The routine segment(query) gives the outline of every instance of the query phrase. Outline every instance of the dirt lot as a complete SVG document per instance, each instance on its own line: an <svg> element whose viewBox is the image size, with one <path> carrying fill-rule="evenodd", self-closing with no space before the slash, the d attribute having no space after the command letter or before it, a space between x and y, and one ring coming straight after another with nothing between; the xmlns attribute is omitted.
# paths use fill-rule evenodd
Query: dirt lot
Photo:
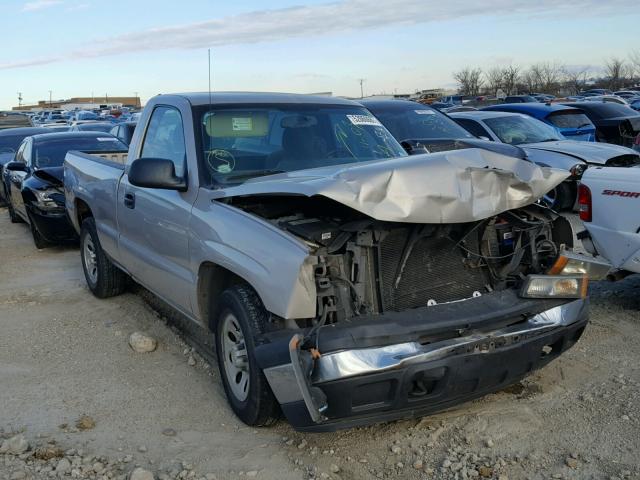
<svg viewBox="0 0 640 480"><path fill-rule="evenodd" d="M33 478L127 478L137 465L161 479L262 479L479 478L522 479L573 478L640 478L640 275L616 284L593 283L591 324L578 346L524 382L504 391L431 417L327 434L297 434L283 420L273 428L255 430L238 422L227 407L216 366L210 366L177 336L139 291L100 302L86 289L76 248L70 247L35 250L27 226L10 224L5 209L0 209L0 440L13 438L11 445L21 451L19 433L30 445L23 455L0 454L0 478L18 480ZM157 351L139 355L130 349L126 340L132 331L145 331L160 341ZM151 478L140 469L131 477L138 480ZM90 417L75 426L82 415Z"/></svg>

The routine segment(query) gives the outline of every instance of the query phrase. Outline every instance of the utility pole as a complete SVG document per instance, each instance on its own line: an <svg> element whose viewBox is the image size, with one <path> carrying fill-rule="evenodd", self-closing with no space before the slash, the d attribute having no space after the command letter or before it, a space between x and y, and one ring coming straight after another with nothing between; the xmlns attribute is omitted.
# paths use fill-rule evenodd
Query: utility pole
<svg viewBox="0 0 640 480"><path fill-rule="evenodd" d="M359 81L361 93L361 98L364 98L363 89L363 85L366 80L367 79L361 78L357 80Z"/></svg>
<svg viewBox="0 0 640 480"><path fill-rule="evenodd" d="M137 92L134 92L135 97L136 101L136 107L137 109L140 105L139 98L138 96L139 92L135 91Z"/></svg>
<svg viewBox="0 0 640 480"><path fill-rule="evenodd" d="M47 91L49 92L49 105L51 109L52 107L52 90Z"/></svg>
<svg viewBox="0 0 640 480"><path fill-rule="evenodd" d="M17 92L19 104L18 106L21 107L22 105L23 96L22 98L22 92Z"/></svg>

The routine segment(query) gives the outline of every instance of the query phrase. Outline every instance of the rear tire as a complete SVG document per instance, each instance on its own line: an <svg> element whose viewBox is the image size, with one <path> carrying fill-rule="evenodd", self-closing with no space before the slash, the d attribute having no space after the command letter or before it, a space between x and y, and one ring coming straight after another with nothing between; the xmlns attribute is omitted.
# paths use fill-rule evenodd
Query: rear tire
<svg viewBox="0 0 640 480"><path fill-rule="evenodd" d="M121 294L126 288L128 281L127 275L114 265L106 255L100 244L95 224L94 218L89 217L82 222L80 238L80 248L82 265L86 281L89 288L94 295L99 298L107 298Z"/></svg>
<svg viewBox="0 0 640 480"><path fill-rule="evenodd" d="M268 320L268 314L254 290L245 285L234 285L223 292L220 298L219 314L215 326L215 342L219 369L228 401L235 414L246 424L252 426L269 426L277 421L279 414L279 406L262 371L259 367L255 355L255 349L259 342L259 335L265 332Z"/></svg>
<svg viewBox="0 0 640 480"><path fill-rule="evenodd" d="M544 201L551 209L558 211L572 207L575 202L575 193L573 188L567 182L563 182L547 193L544 197Z"/></svg>
<svg viewBox="0 0 640 480"><path fill-rule="evenodd" d="M11 223L24 223L24 222L16 213L14 209L10 200L9 199L7 203L8 211Z"/></svg>

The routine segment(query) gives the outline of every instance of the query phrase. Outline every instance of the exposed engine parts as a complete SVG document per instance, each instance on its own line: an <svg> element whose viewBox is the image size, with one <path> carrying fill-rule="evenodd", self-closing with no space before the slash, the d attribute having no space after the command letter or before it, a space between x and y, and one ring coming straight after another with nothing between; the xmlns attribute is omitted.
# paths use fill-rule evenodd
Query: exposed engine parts
<svg viewBox="0 0 640 480"><path fill-rule="evenodd" d="M356 319L359 315L368 315L390 311L399 311L474 298L495 290L518 287L525 275L544 272L553 265L563 244L571 248L573 236L567 221L543 206L535 205L505 212L478 222L459 224L413 224L376 221L347 208L341 208L319 199L305 199L293 202L260 199L259 212L247 204L242 207L259 214L278 227L300 238L308 244L316 261L314 271L317 293L317 317L311 321L314 326Z"/></svg>

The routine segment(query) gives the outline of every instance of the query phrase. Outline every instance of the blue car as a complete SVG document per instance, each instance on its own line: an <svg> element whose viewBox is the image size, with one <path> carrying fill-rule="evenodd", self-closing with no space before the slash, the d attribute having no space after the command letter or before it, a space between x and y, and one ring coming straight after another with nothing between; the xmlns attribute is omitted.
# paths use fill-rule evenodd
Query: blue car
<svg viewBox="0 0 640 480"><path fill-rule="evenodd" d="M575 108L562 105L537 103L521 103L519 104L502 104L485 107L481 110L494 111L499 111L524 114L535 118L544 122L553 127L560 133L568 139L583 141L596 141L596 127L582 110Z"/></svg>

